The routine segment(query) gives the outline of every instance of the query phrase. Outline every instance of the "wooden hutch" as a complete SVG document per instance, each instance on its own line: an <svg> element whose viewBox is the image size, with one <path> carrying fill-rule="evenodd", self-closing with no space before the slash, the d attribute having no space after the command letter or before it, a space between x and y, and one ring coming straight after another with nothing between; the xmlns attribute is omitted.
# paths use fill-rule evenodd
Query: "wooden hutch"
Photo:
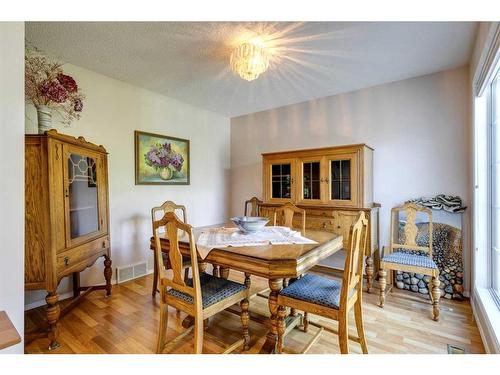
<svg viewBox="0 0 500 375"><path fill-rule="evenodd" d="M46 289L47 315L48 329L38 334L28 334L29 339L48 335L51 349L57 348L58 322L61 315L75 305L79 298L96 289L106 289L106 295L111 295L111 278L112 274L110 254L108 192L107 153L103 146L98 146L88 142L82 137L76 138L58 133L53 129L42 135L26 135L25 140L25 288L31 290ZM106 284L101 286L80 287L79 273L94 264L99 257L104 257L104 273ZM57 288L62 278L70 275L73 277L73 285L74 299L61 311L58 301Z"/></svg>
<svg viewBox="0 0 500 375"><path fill-rule="evenodd" d="M373 202L373 149L364 144L303 150L268 153L263 154L263 193L264 203L260 207L260 215L273 218L275 208L286 202L291 202L306 210L306 228L328 230L343 236L344 247L347 247L350 228L357 218L359 211L364 211L368 216L370 233L365 266L368 289L370 290L374 273L374 261L378 265L379 233L379 205ZM331 258L323 260L315 270L322 271L331 270L336 262ZM301 220L296 214L295 220Z"/></svg>

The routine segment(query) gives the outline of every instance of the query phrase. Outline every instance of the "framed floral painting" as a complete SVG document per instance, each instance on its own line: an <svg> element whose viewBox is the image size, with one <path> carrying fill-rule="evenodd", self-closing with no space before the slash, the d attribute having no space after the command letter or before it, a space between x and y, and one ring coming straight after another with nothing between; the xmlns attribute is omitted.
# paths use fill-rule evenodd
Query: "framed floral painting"
<svg viewBox="0 0 500 375"><path fill-rule="evenodd" d="M190 163L189 159L190 147L189 140L156 134L139 131L135 131L135 185L190 185Z"/></svg>

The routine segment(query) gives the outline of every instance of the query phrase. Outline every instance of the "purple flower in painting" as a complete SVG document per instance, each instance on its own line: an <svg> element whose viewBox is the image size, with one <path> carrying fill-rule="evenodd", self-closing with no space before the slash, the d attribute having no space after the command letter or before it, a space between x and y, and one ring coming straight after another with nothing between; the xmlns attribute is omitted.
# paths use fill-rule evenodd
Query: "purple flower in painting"
<svg viewBox="0 0 500 375"><path fill-rule="evenodd" d="M78 98L78 99L75 100L74 105L74 110L77 112L81 112L83 108L83 104L82 100Z"/></svg>
<svg viewBox="0 0 500 375"><path fill-rule="evenodd" d="M172 153L171 152L171 144L166 142L163 146L163 148L166 152L168 154Z"/></svg>
<svg viewBox="0 0 500 375"><path fill-rule="evenodd" d="M181 154L173 154L170 160L171 165L178 171L179 171L183 168L182 167L184 160Z"/></svg>
<svg viewBox="0 0 500 375"><path fill-rule="evenodd" d="M172 149L171 143L165 142L167 143L161 144L161 143L151 146L149 151L144 155L146 164L157 169L168 167L171 167L178 171L182 170L182 167L184 160L181 154L175 153Z"/></svg>
<svg viewBox="0 0 500 375"><path fill-rule="evenodd" d="M40 87L40 93L48 99L53 101L57 103L62 103L67 100L68 94L65 88L57 81L45 81Z"/></svg>

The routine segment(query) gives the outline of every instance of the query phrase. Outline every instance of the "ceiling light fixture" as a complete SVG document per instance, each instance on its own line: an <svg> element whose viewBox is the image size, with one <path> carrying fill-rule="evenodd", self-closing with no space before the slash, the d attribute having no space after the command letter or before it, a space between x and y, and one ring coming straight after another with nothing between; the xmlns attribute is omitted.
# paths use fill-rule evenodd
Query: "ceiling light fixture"
<svg viewBox="0 0 500 375"><path fill-rule="evenodd" d="M257 79L259 75L263 73L268 69L269 63L269 53L266 47L263 43L256 39L252 41L242 43L231 53L230 60L230 65L232 70L245 80L250 81Z"/></svg>

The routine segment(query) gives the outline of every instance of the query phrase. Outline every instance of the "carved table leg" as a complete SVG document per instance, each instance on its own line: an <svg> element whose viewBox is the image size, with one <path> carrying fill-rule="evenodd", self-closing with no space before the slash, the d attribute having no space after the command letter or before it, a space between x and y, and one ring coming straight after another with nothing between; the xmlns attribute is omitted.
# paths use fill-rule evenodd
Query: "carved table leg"
<svg viewBox="0 0 500 375"><path fill-rule="evenodd" d="M213 276L218 277L219 277L219 266L215 264L213 264Z"/></svg>
<svg viewBox="0 0 500 375"><path fill-rule="evenodd" d="M276 352L281 355L283 348L283 344L284 336L286 328L285 318L286 314L286 308L283 306L279 306L278 309L277 323L278 339L277 343Z"/></svg>
<svg viewBox="0 0 500 375"><path fill-rule="evenodd" d="M251 275L249 273L245 273L245 279L244 283L247 289L250 289L251 285Z"/></svg>
<svg viewBox="0 0 500 375"><path fill-rule="evenodd" d="M379 274L380 297L380 301L379 305L380 307L384 307L385 301L385 295L386 283L387 271L384 269L380 269Z"/></svg>
<svg viewBox="0 0 500 375"><path fill-rule="evenodd" d="M260 353L273 353L275 350L277 342L277 317L278 309L277 300L278 294L282 287L283 279L275 279L273 280L269 280L270 293L268 299L269 309L271 314L270 319L270 329L267 334L266 341L260 351Z"/></svg>
<svg viewBox="0 0 500 375"><path fill-rule="evenodd" d="M49 292L45 299L47 304L47 308L46 315L49 328L48 329L48 337L50 341L49 350L53 350L59 347L61 345L57 342L59 326L58 328L58 322L60 315L60 307L58 301L58 294L55 292Z"/></svg>
<svg viewBox="0 0 500 375"><path fill-rule="evenodd" d="M370 293L371 291L373 279L374 270L373 263L373 257L371 256L367 256L365 260L366 265L365 269L366 275L367 289L367 293Z"/></svg>
<svg viewBox="0 0 500 375"><path fill-rule="evenodd" d="M441 294L440 287L439 289L440 283L440 281L438 277L433 277L432 280L432 295L433 315L433 319L436 321L440 320L439 319L439 312L440 314L439 305L439 301Z"/></svg>
<svg viewBox="0 0 500 375"><path fill-rule="evenodd" d="M109 256L105 255L104 267L105 265L104 271L104 275L106 282L106 296L110 296L112 287L111 281L112 275L112 267L111 269L112 262Z"/></svg>
<svg viewBox="0 0 500 375"><path fill-rule="evenodd" d="M249 302L246 298L241 301L240 305L241 309L241 320L243 331L244 342L243 349L245 351L249 350L250 346L249 322Z"/></svg>
<svg viewBox="0 0 500 375"><path fill-rule="evenodd" d="M206 272L206 270L208 266L209 265L205 262L198 262L199 272L202 273Z"/></svg>
<svg viewBox="0 0 500 375"><path fill-rule="evenodd" d="M224 279L228 279L229 275L230 268L229 270L229 268L220 266L220 277Z"/></svg>

